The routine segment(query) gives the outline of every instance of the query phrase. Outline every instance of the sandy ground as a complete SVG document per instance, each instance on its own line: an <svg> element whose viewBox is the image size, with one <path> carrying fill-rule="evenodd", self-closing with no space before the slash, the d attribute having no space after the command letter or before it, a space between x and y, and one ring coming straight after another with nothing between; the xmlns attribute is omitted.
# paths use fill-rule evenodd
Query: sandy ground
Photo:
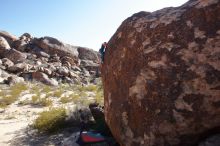
<svg viewBox="0 0 220 146"><path fill-rule="evenodd" d="M2 109L0 107L0 146L79 146L74 144L74 140L75 142L78 134L79 136L79 128L73 128L65 129L61 131L58 132L58 134L50 135L36 133L38 132L30 127L29 125L32 124L33 120L37 118L38 114L39 113L48 109L48 107L37 106L29 105L19 105L19 101L16 101L16 102L7 107L8 108ZM25 96L27 97L19 98L23 100L26 98L31 98L26 95ZM58 102L57 104L55 100L55 105L52 106L58 106Z"/></svg>
<svg viewBox="0 0 220 146"><path fill-rule="evenodd" d="M45 108L39 107L34 107L29 105L23 106L21 106L17 103L19 102L16 102L14 103L3 110L1 110L0 117L0 146L6 146L11 145L11 143L13 140L26 135L27 134L27 130L30 129L28 125L32 123L33 119L34 119L37 117L37 113L41 112L41 111L45 110Z"/></svg>
<svg viewBox="0 0 220 146"><path fill-rule="evenodd" d="M76 144L73 144L76 139L76 136L79 135L79 127L74 128L72 127L68 129L68 128L58 132L58 134L50 135L36 133L38 132L29 127L32 124L33 120L37 118L39 113L41 112L49 109L49 107L36 106L28 104L29 105L20 105L19 102L23 101L27 100L25 99L31 100L31 97L36 94L30 94L30 92L29 91L25 92L19 97L18 101L15 102L8 106L7 108L3 109L0 108L0 146L54 146L63 146L61 145L68 146L72 146ZM50 98L53 102L53 107L55 107L64 106L59 102L59 98L50 97L52 98ZM76 105L71 103L68 103L64 105L66 108L75 109ZM90 94L95 94L93 93L88 93L87 101L88 100L93 100L95 99L90 97ZM72 94L72 90L71 92L65 92L65 96L67 96L66 94Z"/></svg>

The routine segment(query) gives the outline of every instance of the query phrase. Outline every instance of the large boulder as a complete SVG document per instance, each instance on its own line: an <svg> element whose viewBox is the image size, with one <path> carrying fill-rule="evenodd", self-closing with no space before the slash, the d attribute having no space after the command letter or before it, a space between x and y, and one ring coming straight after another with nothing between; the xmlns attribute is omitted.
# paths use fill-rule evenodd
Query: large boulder
<svg viewBox="0 0 220 146"><path fill-rule="evenodd" d="M26 44L28 43L23 40L18 40L13 43L13 47L17 50L22 52L26 51L28 45Z"/></svg>
<svg viewBox="0 0 220 146"><path fill-rule="evenodd" d="M202 138L213 134L219 132L220 122L220 61L219 57L220 51L220 0L191 0L182 6L166 8L152 13L142 12L135 14L124 21L110 40L108 49L106 51L104 64L102 66L102 74L104 87L105 107L105 118L114 136L122 146L190 146L194 145Z"/></svg>
<svg viewBox="0 0 220 146"><path fill-rule="evenodd" d="M10 49L9 51L5 52L4 56L12 61L12 62L17 63L25 61L25 60L27 57L27 55L26 54L14 49Z"/></svg>
<svg viewBox="0 0 220 146"><path fill-rule="evenodd" d="M35 37L35 40L34 38L32 43L43 49L43 51L51 55L57 54L59 57L68 56L74 58L78 58L78 53L77 48L67 44L65 44L58 40L54 38L50 37L44 37L42 38L36 39Z"/></svg>
<svg viewBox="0 0 220 146"><path fill-rule="evenodd" d="M92 62L94 61L88 60L81 60L80 65L80 67L87 69L89 71L99 71L99 64Z"/></svg>
<svg viewBox="0 0 220 146"><path fill-rule="evenodd" d="M7 68L7 72L8 71L12 73L18 73L26 71L30 70L29 69L29 65L25 63L19 63L12 66L10 66Z"/></svg>
<svg viewBox="0 0 220 146"><path fill-rule="evenodd" d="M50 78L44 73L37 71L38 72L33 72L32 74L32 78L33 80L41 82L47 85L53 86L57 86L58 84L58 83L55 79L51 78Z"/></svg>
<svg viewBox="0 0 220 146"><path fill-rule="evenodd" d="M80 47L78 49L79 55L79 59L84 60L90 60L97 63L99 62L99 59L98 52L95 51L91 49Z"/></svg>
<svg viewBox="0 0 220 146"><path fill-rule="evenodd" d="M0 36L4 37L8 42L10 45L11 46L13 46L13 42L19 39L15 36L5 31L1 31L0 29Z"/></svg>
<svg viewBox="0 0 220 146"><path fill-rule="evenodd" d="M13 76L9 76L5 81L5 83L10 84L8 85L13 85L19 83L23 83L24 82L24 78L16 76L17 75L11 75Z"/></svg>
<svg viewBox="0 0 220 146"><path fill-rule="evenodd" d="M11 47L10 46L5 38L0 36L0 57L4 57L4 53L8 51L8 49L9 51Z"/></svg>
<svg viewBox="0 0 220 146"><path fill-rule="evenodd" d="M12 61L7 58L4 58L0 61L2 61L2 65L6 67L7 68L13 66L14 64Z"/></svg>

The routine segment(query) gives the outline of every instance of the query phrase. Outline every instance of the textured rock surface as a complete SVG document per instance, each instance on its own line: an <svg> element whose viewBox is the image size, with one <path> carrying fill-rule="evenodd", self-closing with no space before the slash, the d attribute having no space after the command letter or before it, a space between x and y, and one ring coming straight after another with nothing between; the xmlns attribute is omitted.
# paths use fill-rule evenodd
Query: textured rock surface
<svg viewBox="0 0 220 146"><path fill-rule="evenodd" d="M0 36L4 37L11 46L12 46L14 41L18 40L19 39L15 36L5 31L0 31Z"/></svg>
<svg viewBox="0 0 220 146"><path fill-rule="evenodd" d="M41 72L33 72L32 75L32 79L38 81L39 81L45 84L53 86L57 86L58 84L58 82L56 80L52 79L51 79L45 74Z"/></svg>
<svg viewBox="0 0 220 146"><path fill-rule="evenodd" d="M42 37L44 38L36 39L32 42L37 45L39 47L43 49L43 51L44 51L49 54L56 54L61 57L64 56L68 56L77 58L78 57L78 53L77 48L74 47L70 45L65 44L58 40L54 38L50 37Z"/></svg>
<svg viewBox="0 0 220 146"><path fill-rule="evenodd" d="M0 31L0 69L4 70L9 73L13 75L23 77L27 81L32 81L32 74L34 75L34 79L50 85L57 85L57 82L62 83L80 83L85 84L92 83L94 79L100 77L100 74L95 75L95 73L98 69L99 64L97 64L98 60L97 52L87 48L81 47L76 47L63 43L55 38L49 37L36 38L32 37L29 33L25 33L18 38L15 37L4 31ZM80 64L82 58L87 58L89 63ZM2 78L4 80L8 78ZM1 84L2 82L1 78L0 80Z"/></svg>
<svg viewBox="0 0 220 146"><path fill-rule="evenodd" d="M4 57L8 58L9 59L13 62L16 63L23 62L27 57L27 55L21 52L14 49L10 49L9 51L5 52Z"/></svg>
<svg viewBox="0 0 220 146"><path fill-rule="evenodd" d="M5 52L9 50L10 50L11 47L10 46L6 40L6 39L0 36L0 56L2 57Z"/></svg>
<svg viewBox="0 0 220 146"><path fill-rule="evenodd" d="M95 52L94 50L86 48L80 47L78 49L79 55L79 59L84 60L92 60L94 62L98 63L99 61L98 52Z"/></svg>
<svg viewBox="0 0 220 146"><path fill-rule="evenodd" d="M204 135L208 135L212 133L219 132L220 122L220 14L220 0L192 0L180 7L174 8L166 8L152 13L144 12L140 12L125 20L113 36L109 42L109 47L106 52L105 61L102 67L102 73L104 86L105 102L105 118L115 138L124 146L135 146L139 145L146 146L190 146L198 143Z"/></svg>

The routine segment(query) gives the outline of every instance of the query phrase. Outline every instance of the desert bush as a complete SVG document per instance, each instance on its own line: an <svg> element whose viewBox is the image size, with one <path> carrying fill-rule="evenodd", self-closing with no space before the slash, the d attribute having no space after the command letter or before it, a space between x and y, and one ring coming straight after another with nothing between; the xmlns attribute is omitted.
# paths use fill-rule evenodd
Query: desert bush
<svg viewBox="0 0 220 146"><path fill-rule="evenodd" d="M65 97L62 97L60 98L60 102L64 104L70 102L72 102L72 98L64 96Z"/></svg>
<svg viewBox="0 0 220 146"><path fill-rule="evenodd" d="M95 101L101 105L104 105L104 98L103 91L101 90L97 91L96 90Z"/></svg>
<svg viewBox="0 0 220 146"><path fill-rule="evenodd" d="M47 98L43 97L45 98L40 98L40 96L36 95L34 96L32 96L32 98L30 102L30 104L42 106L51 106L53 102L52 101L51 99Z"/></svg>
<svg viewBox="0 0 220 146"><path fill-rule="evenodd" d="M0 99L0 106L1 108L5 108L9 105L11 104L17 100L17 97L9 95L3 95ZM0 93L3 94L5 93Z"/></svg>
<svg viewBox="0 0 220 146"><path fill-rule="evenodd" d="M93 92L97 90L97 86L95 85L90 84L90 85L85 86L79 85L78 84L76 89L80 92L87 92L88 91Z"/></svg>
<svg viewBox="0 0 220 146"><path fill-rule="evenodd" d="M61 96L64 92L64 90L62 89L55 89L54 94L53 92L53 96L57 97L61 97Z"/></svg>
<svg viewBox="0 0 220 146"><path fill-rule="evenodd" d="M34 122L32 126L40 132L53 132L65 126L65 121L66 117L67 117L65 108L61 108L63 107L59 108L52 108L48 110L50 111L44 111L39 114L39 116Z"/></svg>
<svg viewBox="0 0 220 146"><path fill-rule="evenodd" d="M42 88L42 92L47 93L51 92L52 88L51 86L47 85L43 85Z"/></svg>
<svg viewBox="0 0 220 146"><path fill-rule="evenodd" d="M0 107L3 108L4 108L13 103L16 101L22 92L28 89L27 85L23 83L19 83L15 84L11 86L8 87L8 88L1 91L0 92Z"/></svg>

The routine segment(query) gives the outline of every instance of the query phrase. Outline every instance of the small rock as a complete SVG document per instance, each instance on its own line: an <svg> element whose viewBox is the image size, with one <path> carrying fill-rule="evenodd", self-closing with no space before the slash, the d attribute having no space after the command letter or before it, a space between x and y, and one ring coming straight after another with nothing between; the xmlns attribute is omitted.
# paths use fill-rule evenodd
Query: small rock
<svg viewBox="0 0 220 146"><path fill-rule="evenodd" d="M16 64L7 68L8 71L14 73L22 72L26 70L26 71L30 70L28 69L28 65L24 63L20 63Z"/></svg>
<svg viewBox="0 0 220 146"><path fill-rule="evenodd" d="M13 76L8 77L6 81L5 79L5 83L9 84L10 85L16 84L19 83L24 82L24 78L13 75Z"/></svg>
<svg viewBox="0 0 220 146"><path fill-rule="evenodd" d="M54 79L50 79L45 73L37 71L38 72L33 72L32 75L32 79L38 81L39 81L45 84L53 86L57 86L58 84L58 82Z"/></svg>
<svg viewBox="0 0 220 146"><path fill-rule="evenodd" d="M14 65L14 64L11 60L7 58L3 58L2 60L2 64L7 68Z"/></svg>
<svg viewBox="0 0 220 146"><path fill-rule="evenodd" d="M65 67L59 67L57 71L57 73L59 73L61 75L65 76L69 76L69 70Z"/></svg>

